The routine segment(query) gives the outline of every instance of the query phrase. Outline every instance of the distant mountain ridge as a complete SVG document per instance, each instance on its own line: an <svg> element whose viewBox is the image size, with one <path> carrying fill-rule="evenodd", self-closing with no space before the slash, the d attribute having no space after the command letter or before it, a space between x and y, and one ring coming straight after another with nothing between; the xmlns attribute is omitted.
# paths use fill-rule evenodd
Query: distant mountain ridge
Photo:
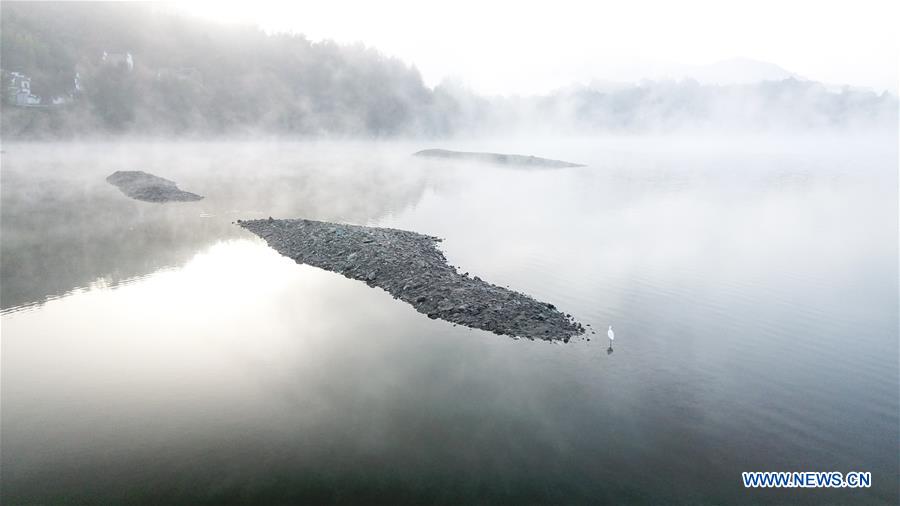
<svg viewBox="0 0 900 506"><path fill-rule="evenodd" d="M735 85L756 84L769 81L782 81L786 79L794 79L800 81L811 81L810 79L785 69L777 64L741 57L737 57L706 64L689 65L685 64L664 64L638 78L626 79L591 79L586 86L599 91L615 91L642 83L668 81L692 81L706 85ZM577 84L561 87L558 91L582 87Z"/></svg>
<svg viewBox="0 0 900 506"><path fill-rule="evenodd" d="M692 79L702 84L749 84L767 81L780 81L785 79L792 78L803 81L807 79L783 68L776 64L743 57L737 57L703 65L684 65L672 70L672 77Z"/></svg>

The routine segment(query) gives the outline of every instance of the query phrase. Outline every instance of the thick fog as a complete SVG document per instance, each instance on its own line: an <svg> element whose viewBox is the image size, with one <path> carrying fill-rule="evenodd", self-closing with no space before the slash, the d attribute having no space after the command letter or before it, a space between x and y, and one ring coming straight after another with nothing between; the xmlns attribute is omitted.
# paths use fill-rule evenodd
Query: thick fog
<svg viewBox="0 0 900 506"><path fill-rule="evenodd" d="M249 18L223 24L230 3L208 0L192 15L176 6L140 3L0 2L0 63L3 81L0 120L0 278L2 436L0 504L898 504L898 171L898 99L895 91L808 71L859 51L860 68L881 59L860 49L879 41L884 20L827 35L837 11L768 3L663 3L645 12L629 3L631 18L592 18L565 1L545 7L555 15L541 20L532 6L416 3L377 3L344 12L325 2L243 2L240 12L284 10L281 32ZM495 334L422 307L379 287L430 288L439 310L500 317L521 312L523 304L467 296L456 274L544 302L530 321L545 321L544 307L584 324L584 334L565 341ZM615 73L598 62L572 74L564 68L598 47L586 43L596 36L611 52L640 36L667 56L698 47L676 72ZM871 488L768 490L741 487L742 471L871 471ZM203 199L177 202L121 190L107 178L120 171L155 183L153 193L176 187ZM356 270L320 269L301 254L268 246L272 236L319 249ZM400 256L394 234L379 227L438 237L442 259L430 248ZM735 22L767 51L744 55L726 32ZM322 221L334 234L315 242L294 219ZM452 69L481 45L485 52L460 75ZM257 236L243 220L257 220L282 230ZM846 17L880 16L863 0ZM320 13L301 23L305 10L338 12L327 24ZM879 33L855 39L869 25ZM494 93L484 82L507 84Z"/></svg>
<svg viewBox="0 0 900 506"><path fill-rule="evenodd" d="M313 42L301 34L270 33L244 25L224 25L145 4L4 3L2 9L2 65L7 82L16 73L29 77L32 102L24 106L8 96L3 100L2 139L88 138L108 135L175 137L265 136L357 138L436 138L518 134L590 135L595 133L699 131L712 132L774 132L870 130L897 131L897 96L862 88L821 83L788 73L762 72L758 81L747 79L722 85L712 82L698 69L695 79L658 79L624 82L591 81L531 95L487 96L470 89L464 80L449 78L432 87L426 84L413 62L407 62L360 43L340 44L327 40ZM505 73L504 63L498 60L495 72Z"/></svg>

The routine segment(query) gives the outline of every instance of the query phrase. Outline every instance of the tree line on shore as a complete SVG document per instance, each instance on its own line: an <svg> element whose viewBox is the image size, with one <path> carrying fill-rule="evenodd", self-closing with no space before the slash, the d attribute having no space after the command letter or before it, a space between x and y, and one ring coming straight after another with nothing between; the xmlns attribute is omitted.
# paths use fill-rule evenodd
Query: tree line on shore
<svg viewBox="0 0 900 506"><path fill-rule="evenodd" d="M7 138L54 138L112 134L196 136L237 135L346 136L350 137L443 136L517 130L550 130L562 132L673 130L683 128L731 128L744 130L897 127L897 99L892 94L852 89L831 90L819 83L790 79L746 85L715 86L689 81L662 81L610 86L579 85L532 97L482 97L449 80L429 88L415 67L360 44L340 45L330 41L313 42L297 34L270 34L253 27L220 25L167 11L150 4L114 3L2 3L0 21L0 61L5 72L18 72L31 78L31 90L42 97L69 96L73 99L57 107L18 107L4 99L1 132ZM127 65L119 58L103 58L103 54L133 56ZM80 89L72 88L77 74Z"/></svg>

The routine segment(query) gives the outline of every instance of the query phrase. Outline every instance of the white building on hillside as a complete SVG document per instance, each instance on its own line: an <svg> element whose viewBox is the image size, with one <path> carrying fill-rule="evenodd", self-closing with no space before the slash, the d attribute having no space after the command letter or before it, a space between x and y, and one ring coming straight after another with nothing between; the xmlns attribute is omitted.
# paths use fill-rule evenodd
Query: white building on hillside
<svg viewBox="0 0 900 506"><path fill-rule="evenodd" d="M134 64L132 55L130 52L120 53L112 53L104 51L101 58L102 62L109 65L126 67L129 71L133 70Z"/></svg>
<svg viewBox="0 0 900 506"><path fill-rule="evenodd" d="M31 79L22 73L16 72L11 72L7 74L6 93L6 98L8 103L19 106L39 105L41 102L41 97L32 94L30 89Z"/></svg>

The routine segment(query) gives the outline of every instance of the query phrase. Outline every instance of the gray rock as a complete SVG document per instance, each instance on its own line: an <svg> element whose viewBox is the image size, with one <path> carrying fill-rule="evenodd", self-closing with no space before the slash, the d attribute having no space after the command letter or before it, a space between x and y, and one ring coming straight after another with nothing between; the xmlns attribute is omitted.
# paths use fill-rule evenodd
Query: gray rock
<svg viewBox="0 0 900 506"><path fill-rule="evenodd" d="M117 171L106 178L107 182L118 187L123 194L134 199L154 203L196 201L203 199L200 195L180 190L175 182L141 171Z"/></svg>
<svg viewBox="0 0 900 506"><path fill-rule="evenodd" d="M433 319L439 318L450 322L509 336L566 341L571 337L585 333L582 325L550 304L538 301L526 295L482 281L479 277L464 276L446 262L444 255L436 246L438 238L402 230L338 224L299 219L291 220L242 220L237 224L262 238L276 251L298 262L329 270L383 289ZM347 267L348 250L357 268L351 269Z"/></svg>
<svg viewBox="0 0 900 506"><path fill-rule="evenodd" d="M486 153L474 152L464 152L439 149L428 149L414 153L414 156L445 159L450 159L491 163L505 165L539 168L558 168L583 167L585 165L568 162L531 156L512 154Z"/></svg>

